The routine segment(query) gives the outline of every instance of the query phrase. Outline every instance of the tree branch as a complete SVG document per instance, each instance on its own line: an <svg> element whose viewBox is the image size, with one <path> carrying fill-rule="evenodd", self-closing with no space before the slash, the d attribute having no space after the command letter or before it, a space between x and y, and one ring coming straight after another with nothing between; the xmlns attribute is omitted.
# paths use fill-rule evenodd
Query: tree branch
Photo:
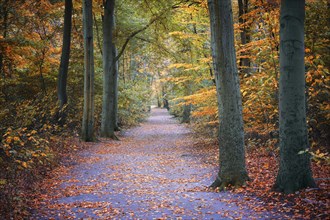
<svg viewBox="0 0 330 220"><path fill-rule="evenodd" d="M116 56L115 61L116 62L120 58L124 51L130 40L139 33L145 30L150 26L157 20L161 17L162 13L161 15L154 18L150 20L148 24L144 27L138 30L137 30L130 34L130 35L126 40L121 49L118 55Z"/></svg>
<svg viewBox="0 0 330 220"><path fill-rule="evenodd" d="M115 58L115 62L117 62L122 55L130 40L136 36L136 35L145 30L149 27L155 22L161 18L162 18L163 15L170 10L173 9L179 8L179 5L185 2L187 2L190 0L183 0L178 3L166 9L150 20L148 24L144 27L131 33L126 40L117 56Z"/></svg>
<svg viewBox="0 0 330 220"><path fill-rule="evenodd" d="M101 54L102 55L103 53L101 45L100 41L101 43L99 32L99 28L98 26L96 16L94 12L93 15L94 21L94 25L96 29L97 44Z"/></svg>

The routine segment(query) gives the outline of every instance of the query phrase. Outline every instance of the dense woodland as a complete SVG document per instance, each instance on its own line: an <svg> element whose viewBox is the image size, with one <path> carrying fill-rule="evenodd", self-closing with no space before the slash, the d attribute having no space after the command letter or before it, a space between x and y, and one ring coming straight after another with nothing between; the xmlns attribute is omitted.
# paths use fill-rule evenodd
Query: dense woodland
<svg viewBox="0 0 330 220"><path fill-rule="evenodd" d="M0 211L13 217L22 215L25 203L23 192L30 190L35 182L39 181L65 158L81 149L82 141L97 141L100 137L117 139L116 132L139 124L149 115L150 106L169 107L169 112L181 122L192 128L198 138L209 144L220 147L220 168L218 178L212 183L213 188L224 189L231 185L242 186L248 179L249 171L257 168L245 167L245 161L263 155L276 164L281 164L277 180L256 194L272 194L271 189L287 193L293 193L303 188L320 186L329 190L329 175L330 85L329 69L330 65L329 37L330 33L330 6L327 0L306 0L296 15L291 10L293 6L279 1L247 0L228 1L184 0L96 0L90 1L62 0L0 0L0 168ZM306 105L306 117L302 116L301 124L296 124L302 132L296 142L286 136L286 125L291 123L290 115L279 114L279 100L284 100L280 106ZM287 23L301 35L293 36L282 31L281 39L287 38L292 44L281 45L280 34L283 22L290 22L287 16L300 17L300 25ZM289 81L280 67L291 64L300 74L300 78L294 78L292 83L299 81L299 88L284 84ZM284 169L289 165L284 160L291 161L296 159L302 177ZM303 48L298 58L289 63L286 58L280 61L279 56L292 56L290 49ZM281 90L281 82L283 87L302 92L289 101L288 90ZM290 184L286 177L302 179L299 184ZM329 206L329 200L323 200L321 212ZM319 172L313 181L310 166ZM294 37L302 38L302 44L293 42ZM284 150L286 146L297 144L297 148ZM232 17L232 24L220 20ZM327 196L322 192L316 199L323 199ZM258 168L258 173L269 168L265 166Z"/></svg>

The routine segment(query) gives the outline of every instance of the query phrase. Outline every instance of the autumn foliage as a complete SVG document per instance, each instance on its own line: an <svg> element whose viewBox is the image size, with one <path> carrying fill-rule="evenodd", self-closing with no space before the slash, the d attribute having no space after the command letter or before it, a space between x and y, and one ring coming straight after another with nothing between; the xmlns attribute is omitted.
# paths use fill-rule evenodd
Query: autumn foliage
<svg viewBox="0 0 330 220"><path fill-rule="evenodd" d="M26 198L23 194L31 189L34 183L44 178L52 169L60 164L63 159L70 161L72 154L84 147L79 141L81 126L83 99L83 47L81 1L73 1L71 56L68 77L68 103L60 110L56 94L57 77L60 59L64 9L64 1L36 0L24 1L0 0L0 205L0 214L10 218L30 215L21 210L26 210ZM252 180L245 187L231 190L246 195L257 195L268 206L264 209L287 212L288 217L324 219L328 217L329 199L325 197L329 192L329 174L330 106L330 95L329 10L329 4L326 0L306 1L305 48L307 111L307 119L311 149L305 153L310 154L313 162L313 170L319 189L308 189L289 196L270 192L279 158L278 127L279 32L279 1L250 0L247 12L241 17L244 22L239 23L238 4L234 1L235 42L243 105L243 113L248 169ZM186 122L206 147L216 144L219 123L216 93L210 46L210 33L207 0L201 1L175 1L140 1L135 5L118 4L116 10L117 24L114 33L116 43L119 49L131 33L144 27L153 19L157 18L153 24L130 41L119 60L119 84L118 119L121 129L137 125L145 119L152 104L162 108L164 99L169 100L171 114L182 122ZM95 67L95 132L99 135L102 94L102 1L98 0L94 3ZM244 30L248 34L249 41L242 44L240 35ZM242 65L242 59L248 59L250 63L248 67ZM165 16L157 16L166 9Z"/></svg>
<svg viewBox="0 0 330 220"><path fill-rule="evenodd" d="M241 24L237 22L235 26L238 66L240 58L248 58L251 63L247 71L241 65L240 74L241 92L243 100L243 114L247 144L270 147L276 151L278 134L278 95L279 63L279 3L274 2L250 1L250 10L243 15L245 23ZM209 31L207 27L208 23L203 20L207 15L207 9L201 5L193 5L180 11L180 18L187 26L180 31L174 31L169 34L173 37L177 49L189 55L184 63L182 55L180 62L169 66L169 73L165 76L170 88L172 99L172 113L178 117L182 117L184 106L189 104L193 105L191 114L193 126L198 132L204 132L212 134L216 137L217 121L217 103L215 95L215 85L212 80L211 59L208 49L205 45L209 44ZM324 47L329 42L327 33L329 28L327 24L328 12L325 1L307 1L306 12L306 54L305 61L306 65L307 99L308 106L307 110L310 142L313 158L317 160L329 161L328 153L329 149L329 116L328 112L329 108L327 87L329 87L329 56ZM247 27L250 42L242 45L239 34ZM315 156L321 153L321 157Z"/></svg>

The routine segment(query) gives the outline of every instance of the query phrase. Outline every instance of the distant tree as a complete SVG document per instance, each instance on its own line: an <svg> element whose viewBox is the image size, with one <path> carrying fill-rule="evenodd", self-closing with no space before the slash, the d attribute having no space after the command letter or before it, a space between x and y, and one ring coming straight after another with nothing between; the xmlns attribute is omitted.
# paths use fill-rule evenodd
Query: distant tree
<svg viewBox="0 0 330 220"><path fill-rule="evenodd" d="M188 103L190 104L185 104L183 107L182 118L180 122L183 123L190 123L191 112L192 108L192 104ZM191 95L192 91L191 87L192 87L191 85L192 83L188 81L184 86L184 91L187 96Z"/></svg>
<svg viewBox="0 0 330 220"><path fill-rule="evenodd" d="M243 46L250 42L250 36L248 27L245 26L246 18L244 17L248 12L248 10L249 0L238 0L239 16L239 21L240 25L244 25L243 26L240 33L241 41L242 46ZM244 73L249 73L250 61L251 60L247 57L245 57L240 59L240 64L241 72ZM248 55L244 52L240 55L245 56L247 56Z"/></svg>
<svg viewBox="0 0 330 220"><path fill-rule="evenodd" d="M118 123L118 92L119 68L119 61L120 60L116 59L115 64L115 69L114 78L115 76L114 83L114 120L114 127L115 131L119 131L120 129ZM118 53L118 52L116 48L115 44L113 45L114 49L114 56L117 57Z"/></svg>
<svg viewBox="0 0 330 220"><path fill-rule="evenodd" d="M10 6L12 7L11 3L10 5L8 1L9 0L0 0L0 31L1 29L0 34L2 36L3 40L6 40L7 36L8 22L8 18ZM3 42L0 41L0 77L2 78L1 91L3 94L6 101L8 98L7 92L6 89L6 81L5 62L5 56Z"/></svg>
<svg viewBox="0 0 330 220"><path fill-rule="evenodd" d="M101 137L107 137L117 139L115 135L114 131L119 129L117 120L118 108L118 60L122 55L130 40L134 38L136 35L145 30L149 27L156 21L162 18L163 15L170 9L171 9L177 6L172 6L172 7L163 11L156 16L150 19L149 23L140 29L132 32L126 39L119 52L118 52L114 43L114 39L113 32L115 25L115 17L114 13L115 5L115 0L105 0L104 3L103 31L103 51L102 49L103 57L103 97L102 104L101 127Z"/></svg>
<svg viewBox="0 0 330 220"><path fill-rule="evenodd" d="M305 79L304 48L304 30L305 4L305 0L281 0L280 31L280 80L279 113L280 117L279 121L280 125L280 167L274 187L275 190L287 193L292 193L300 189L308 187L315 187L315 183L313 179L310 164L310 158L307 152L308 147L308 137L306 119Z"/></svg>
<svg viewBox="0 0 330 220"><path fill-rule="evenodd" d="M61 55L61 59L58 76L57 87L57 91L58 97L60 104L60 108L62 108L67 102L67 89L66 91L67 83L67 76L69 63L70 53L71 34L72 24L72 11L73 7L72 0L65 0L65 8L64 19L63 38L62 51Z"/></svg>
<svg viewBox="0 0 330 220"><path fill-rule="evenodd" d="M215 188L219 186L221 190L228 185L239 186L245 183L248 178L245 162L244 135L242 113L242 105L239 82L236 60L236 56L234 44L234 36L231 0L208 0L211 26L211 37L212 53L215 72L215 77L217 90L219 117L219 139L220 169L217 177L211 187Z"/></svg>
<svg viewBox="0 0 330 220"><path fill-rule="evenodd" d="M83 0L83 18L84 40L84 65L85 69L84 76L84 107L83 111L82 134L82 140L87 141L93 141L94 136L93 132L94 126L94 66L93 43L93 28L92 5L92 0Z"/></svg>

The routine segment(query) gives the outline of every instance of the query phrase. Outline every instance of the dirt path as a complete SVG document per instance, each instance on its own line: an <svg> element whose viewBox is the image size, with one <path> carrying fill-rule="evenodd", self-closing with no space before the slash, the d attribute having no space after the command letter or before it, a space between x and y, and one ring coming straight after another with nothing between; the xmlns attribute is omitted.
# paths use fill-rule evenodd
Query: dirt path
<svg viewBox="0 0 330 220"><path fill-rule="evenodd" d="M126 132L120 137L121 141L104 140L96 144L87 150L81 153L80 158L75 165L68 168L60 168L55 170L50 179L44 181L43 186L39 189L43 193L34 201L38 205L33 217L35 219L87 218L146 219L163 218L206 219L242 218L246 219L259 218L267 218L267 213L257 213L240 202L253 199L227 192L219 193L207 190L207 186L214 180L217 169L215 159L216 149L206 149L194 146L190 131L185 126L178 124L164 109L153 109L150 118L142 125Z"/></svg>

